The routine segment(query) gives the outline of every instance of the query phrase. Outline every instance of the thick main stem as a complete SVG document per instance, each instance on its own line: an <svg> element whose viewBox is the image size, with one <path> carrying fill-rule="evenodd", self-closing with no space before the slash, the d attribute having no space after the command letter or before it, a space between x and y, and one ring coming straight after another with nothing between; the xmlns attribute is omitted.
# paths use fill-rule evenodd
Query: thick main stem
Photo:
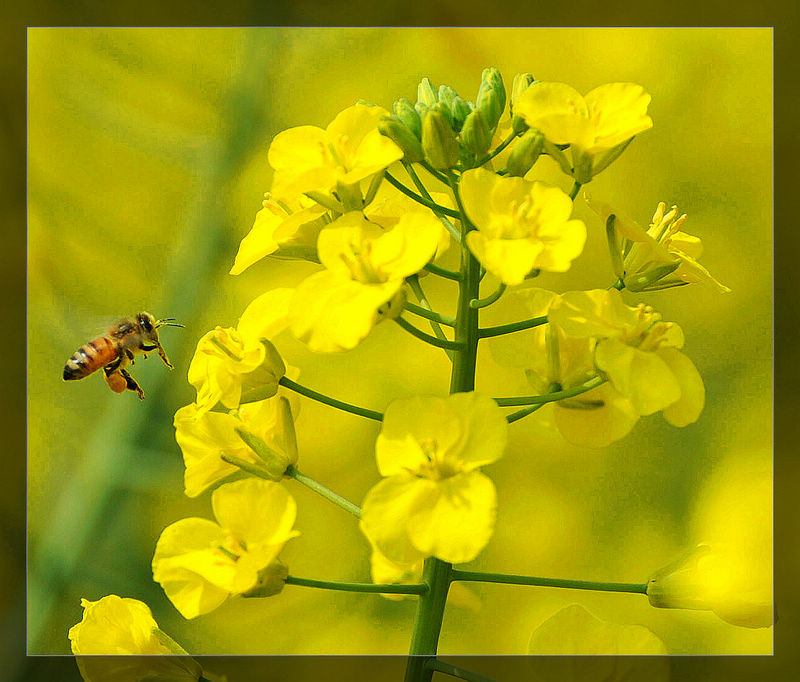
<svg viewBox="0 0 800 682"><path fill-rule="evenodd" d="M425 561L422 581L430 587L428 593L420 596L409 653L410 657L405 676L405 682L430 682L434 670L426 665L427 661L437 653L438 641L443 619L448 590L451 581L452 565L431 556ZM470 301L478 297L480 280L479 275L479 263L462 244L458 303L455 329L455 341L461 344L454 352L450 386L450 393L474 391L478 338L478 309L470 307Z"/></svg>

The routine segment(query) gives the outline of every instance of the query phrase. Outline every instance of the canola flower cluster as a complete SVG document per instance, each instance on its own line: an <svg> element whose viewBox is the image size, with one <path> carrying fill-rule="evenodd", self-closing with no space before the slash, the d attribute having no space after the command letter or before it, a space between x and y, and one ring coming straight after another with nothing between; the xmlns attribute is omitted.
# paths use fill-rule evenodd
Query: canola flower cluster
<svg viewBox="0 0 800 682"><path fill-rule="evenodd" d="M683 351L684 332L635 296L645 292L700 283L728 292L699 262L701 240L682 231L687 218L660 202L647 230L595 198L585 197L600 219L595 227L571 216L582 186L607 169L652 122L647 113L650 97L639 84L604 84L583 96L568 85L536 81L529 73L516 76L509 99L498 70L486 69L475 102L464 100L451 88L421 81L416 104L400 98L391 111L362 101L341 111L325 129L305 124L277 134L268 149L273 184L234 258L230 273L237 276L266 257L313 262L320 268L292 289L269 290L249 304L235 327L217 327L201 337L187 374L197 399L175 413L176 439L185 459L185 494L192 498L211 490L214 519L186 518L163 529L151 563L154 577L179 612L189 619L208 613L230 598L275 596L291 578L278 556L294 536L296 503L283 482L295 477L356 516L372 554L372 578L392 599L423 594L433 588L422 576L431 559L449 565L473 561L493 536L498 503L495 485L483 469L505 455L509 424L548 404L556 427L570 442L599 448L625 436L641 417L660 412L671 425L683 427L699 419L706 398L702 377ZM365 340L376 325L390 320L450 355L458 378L450 395L397 398L380 414L319 395L297 383L299 371L286 365L273 340L286 329L316 353L347 352ZM299 473L295 423L299 393L383 422L374 452L380 477L358 508ZM69 632L75 654L88 653L86 642L98 638L112 652L181 654L165 642L145 605L113 596L85 604L84 620ZM762 599L741 603L742 580L729 580L722 592L706 574L700 581L685 561L676 570L656 573L647 592L654 606L713 610L731 622L758 628L772 623L771 604ZM518 356L535 395L496 400L474 389L474 364L477 341L529 329L526 350ZM605 230L614 282L607 288L559 293L526 286L541 271L565 273L582 253L588 229ZM455 317L433 311L424 296L419 279L439 275L464 285L480 269L500 281L495 295L461 301ZM529 317L501 328L477 329L479 308L511 301L523 304ZM525 177L543 155L551 157L573 184L570 192ZM118 644L94 625L103 607L117 624L129 610L131 624L143 633ZM453 247L461 253L461 271L446 270L440 260ZM609 626L577 612L563 615L605 634ZM408 313L428 319L436 335L424 333L405 319ZM701 564L712 567L713 548L704 545ZM517 414L505 415L503 406L526 406ZM737 608L725 608L727 597L738 593ZM646 652L661 653L661 645L647 642ZM406 585L408 593L390 591L391 585ZM551 624L531 641L542 641ZM186 679L199 679L190 665ZM451 340L441 327L455 329ZM634 296L630 306L621 291Z"/></svg>

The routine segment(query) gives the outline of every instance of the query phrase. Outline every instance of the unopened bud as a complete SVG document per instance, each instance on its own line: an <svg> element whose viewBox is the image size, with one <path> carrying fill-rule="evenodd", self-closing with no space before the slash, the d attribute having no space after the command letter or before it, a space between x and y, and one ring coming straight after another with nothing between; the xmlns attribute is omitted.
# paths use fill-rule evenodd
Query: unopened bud
<svg viewBox="0 0 800 682"><path fill-rule="evenodd" d="M450 108L452 117L456 130L461 130L463 127L467 118L471 112L475 110L475 106L471 103L457 96L453 101Z"/></svg>
<svg viewBox="0 0 800 682"><path fill-rule="evenodd" d="M421 120L419 114L409 100L402 98L394 102L393 109L395 114L400 121L404 125L419 139L421 138Z"/></svg>
<svg viewBox="0 0 800 682"><path fill-rule="evenodd" d="M422 146L425 157L436 170L445 170L454 167L460 158L460 148L453 130L441 112L431 108L424 118L422 128Z"/></svg>
<svg viewBox="0 0 800 682"><path fill-rule="evenodd" d="M544 142L544 137L538 129L528 129L514 145L509 156L506 166L510 176L522 177L527 173L537 160L542 151Z"/></svg>
<svg viewBox="0 0 800 682"><path fill-rule="evenodd" d="M515 75L512 87L511 100L512 124L512 129L518 133L525 131L528 127L525 121L521 116L514 114L514 108L520 97L534 81L533 76L529 73L521 73Z"/></svg>
<svg viewBox="0 0 800 682"><path fill-rule="evenodd" d="M438 100L437 95L429 79L425 76L418 86L418 103L421 103L428 107L432 107Z"/></svg>
<svg viewBox="0 0 800 682"><path fill-rule="evenodd" d="M411 130L402 123L398 117L385 117L379 122L378 127L380 133L387 137L397 144L404 153L404 160L409 163L422 162L424 155L420 141Z"/></svg>
<svg viewBox="0 0 800 682"><path fill-rule="evenodd" d="M478 94L476 101L476 106L483 114L490 129L495 128L504 110L506 101L506 94L504 85L499 71L495 67L484 69L482 75L482 79Z"/></svg>
<svg viewBox="0 0 800 682"><path fill-rule="evenodd" d="M461 131L461 141L463 146L477 156L481 156L488 150L491 143L491 134L484 118L480 110L476 109L467 116Z"/></svg>

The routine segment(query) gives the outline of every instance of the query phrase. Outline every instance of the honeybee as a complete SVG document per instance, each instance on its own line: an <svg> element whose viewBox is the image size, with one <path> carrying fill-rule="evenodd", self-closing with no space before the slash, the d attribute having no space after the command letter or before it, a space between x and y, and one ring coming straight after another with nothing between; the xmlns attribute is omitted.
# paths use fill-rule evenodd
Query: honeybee
<svg viewBox="0 0 800 682"><path fill-rule="evenodd" d="M135 380L126 369L128 364L134 364L134 355L156 350L163 361L169 368L173 368L159 340L157 329L162 326L184 327L172 318L157 320L148 312L141 312L132 318L124 318L117 323L105 334L82 346L67 360L63 372L63 379L67 381L81 379L102 368L107 382L112 391L120 394L126 390L136 391L140 399L144 399L144 392Z"/></svg>

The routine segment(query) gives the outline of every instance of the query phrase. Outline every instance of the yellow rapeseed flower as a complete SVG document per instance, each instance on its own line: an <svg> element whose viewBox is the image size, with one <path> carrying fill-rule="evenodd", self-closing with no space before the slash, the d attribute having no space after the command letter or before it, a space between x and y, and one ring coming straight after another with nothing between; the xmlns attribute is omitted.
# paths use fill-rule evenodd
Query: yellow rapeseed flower
<svg viewBox="0 0 800 682"><path fill-rule="evenodd" d="M473 560L491 538L496 512L496 493L492 481L478 470L480 466L494 462L502 456L507 440L507 421L492 399L473 393L457 393L444 398L421 396L396 400L387 407L376 445L376 455L379 471L385 478L368 492L362 506L361 529L378 551L393 563L411 565L431 555L453 564Z"/></svg>
<svg viewBox="0 0 800 682"><path fill-rule="evenodd" d="M199 341L188 371L188 380L197 390L196 404L200 413L210 409L220 402L229 409L237 407L242 397L243 381L247 380L246 389L259 390L264 394L258 397L268 397L277 391L277 383L287 370L277 350L269 339L287 326L286 311L291 293L290 289L274 289L260 296L250 303L242 315L236 328L223 328L219 326L205 334Z"/></svg>
<svg viewBox="0 0 800 682"><path fill-rule="evenodd" d="M635 308L625 305L618 290L569 291L554 301L550 309L549 322L569 337L598 339L594 351L596 367L607 375L613 387L631 401L638 414L647 415L661 410L666 420L676 426L684 426L697 420L704 404L705 394L703 382L693 363L677 349L683 347L683 332L676 324L661 321L661 316L649 306L641 304Z"/></svg>
<svg viewBox="0 0 800 682"><path fill-rule="evenodd" d="M268 153L269 163L275 170L271 192L279 200L294 200L305 192L320 192L328 195L339 187L356 186L363 180L383 171L388 165L403 158L403 151L392 141L380 133L378 127L381 119L390 113L381 107L358 104L341 111L325 129L314 126L299 126L281 132L273 140Z"/></svg>
<svg viewBox="0 0 800 682"><path fill-rule="evenodd" d="M516 177L505 178L485 169L475 169L464 172L460 185L461 197L467 217L478 229L467 234L467 243L471 251L484 267L507 285L520 284L533 269L540 269L556 272L564 272L569 269L571 263L582 251L586 237L586 228L580 220L570 220L572 203L567 194L558 188Z"/></svg>
<svg viewBox="0 0 800 682"><path fill-rule="evenodd" d="M222 459L222 455L240 460L263 472L263 476L280 477L287 467L297 462L297 452L291 446L294 437L287 438L286 428L292 428L286 421L286 411L296 414L298 401L292 395L288 397L276 396L260 401L241 405L238 409L228 412L202 411L193 403L179 409L173 418L177 442L181 449L185 465L184 483L186 496L194 497L233 474L242 471L239 467ZM264 442L281 461L264 461L244 441L236 431L245 431ZM289 402L295 403L290 410Z"/></svg>
<svg viewBox="0 0 800 682"><path fill-rule="evenodd" d="M546 137L545 149L562 165L564 171L573 175L578 182L585 184L617 158L634 136L652 127L652 121L646 112L651 98L641 86L631 83L612 83L599 86L584 96L570 86L562 83L538 82L528 87L514 106L514 113L521 116L530 127L539 129ZM571 164L556 145L570 145Z"/></svg>
<svg viewBox="0 0 800 682"><path fill-rule="evenodd" d="M608 230L608 222L613 217L612 229L616 242L609 246L617 252L612 255L618 265L617 276L621 278L630 291L657 289L687 283L702 282L723 293L731 292L729 288L716 280L697 260L702 252L702 243L700 239L681 230L687 218L686 214L678 215L677 206L672 206L668 212L664 202L659 203L646 231L635 222L617 212L607 204L585 196L587 203L602 219Z"/></svg>
<svg viewBox="0 0 800 682"><path fill-rule="evenodd" d="M309 277L298 286L291 302L289 314L292 332L315 352L334 352L348 350L360 343L401 294L404 278L421 270L435 254L441 239L441 224L432 214L415 212L403 215L392 229L386 230L365 218L361 212L348 212L321 232L318 241L318 253L325 270Z"/></svg>
<svg viewBox="0 0 800 682"><path fill-rule="evenodd" d="M152 564L154 580L161 584L167 596L179 612L188 619L210 612L222 604L228 597L246 593L260 584L264 571L268 572L286 542L300 533L292 529L296 514L296 502L280 483L252 478L221 485L212 494L212 504L217 523L201 518L188 518L177 521L164 529L157 543Z"/></svg>
<svg viewBox="0 0 800 682"><path fill-rule="evenodd" d="M199 680L203 670L177 643L160 630L148 606L139 600L109 595L97 601L80 600L84 611L82 621L70 628L68 636L81 674L85 682L126 682L130 680L168 680L172 682L186 682Z"/></svg>
<svg viewBox="0 0 800 682"><path fill-rule="evenodd" d="M313 261L318 261L316 253L316 241L320 230L325 224L324 216L326 209L306 197L300 197L297 201L281 204L277 202L267 193L263 202L263 207L257 214L251 230L242 240L229 274L237 275L266 256L281 258L296 258Z"/></svg>

